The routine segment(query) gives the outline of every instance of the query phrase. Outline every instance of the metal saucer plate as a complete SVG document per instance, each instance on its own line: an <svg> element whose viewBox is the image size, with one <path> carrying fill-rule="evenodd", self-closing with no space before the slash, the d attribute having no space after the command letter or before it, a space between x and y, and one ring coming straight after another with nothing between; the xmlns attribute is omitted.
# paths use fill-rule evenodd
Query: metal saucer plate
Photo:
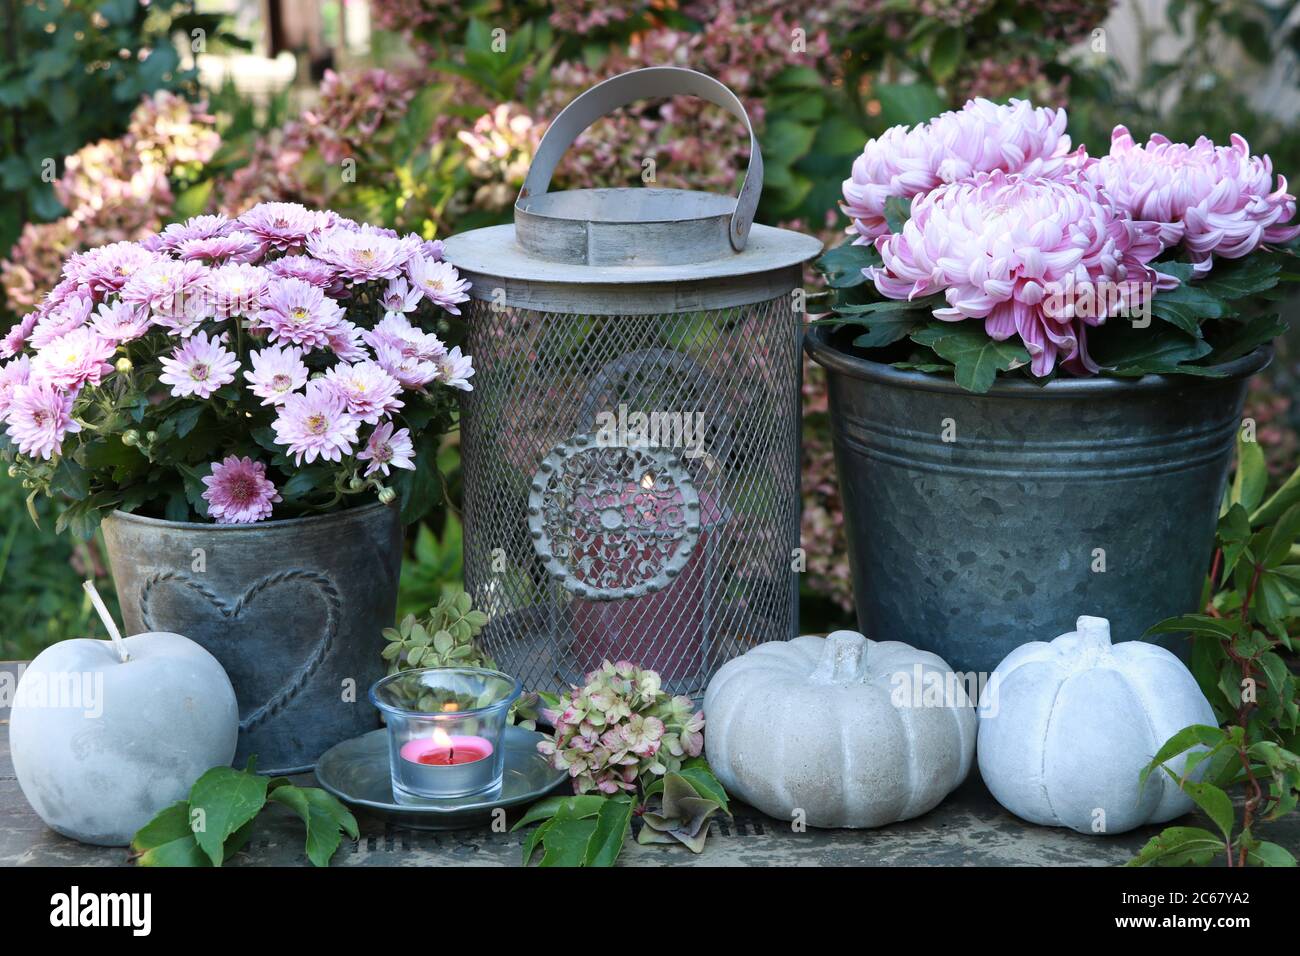
<svg viewBox="0 0 1300 956"><path fill-rule="evenodd" d="M320 757L315 770L316 778L320 786L353 808L359 807L374 815L398 825L420 830L450 830L475 827L490 822L492 810L527 804L547 794L567 778L566 773L552 769L537 752L536 745L543 734L511 726L504 733L505 763L501 792L492 798L471 797L437 806L414 806L399 804L393 798L389 762L387 730L376 730L335 745Z"/></svg>

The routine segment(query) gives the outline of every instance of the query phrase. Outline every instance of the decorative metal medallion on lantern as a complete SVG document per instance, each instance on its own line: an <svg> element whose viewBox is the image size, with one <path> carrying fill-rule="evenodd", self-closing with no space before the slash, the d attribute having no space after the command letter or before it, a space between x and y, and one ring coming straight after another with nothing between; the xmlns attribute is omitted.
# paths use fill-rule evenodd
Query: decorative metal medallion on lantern
<svg viewBox="0 0 1300 956"><path fill-rule="evenodd" d="M791 554L798 547L800 320L793 303L803 264L821 249L815 238L752 223L762 183L762 158L742 104L724 85L696 71L657 66L611 78L578 97L550 124L520 193L513 224L475 230L447 240L447 257L473 284L467 347L484 356L463 413L466 584L478 605L492 615L482 640L496 660L538 689L561 689L607 660L629 660L658 671L673 693L701 693L715 667L754 643L792 637L797 617L797 580ZM743 122L750 139L750 164L738 197L644 186L547 193L553 170L569 145L586 127L620 106L643 98L691 94L717 104Z"/></svg>

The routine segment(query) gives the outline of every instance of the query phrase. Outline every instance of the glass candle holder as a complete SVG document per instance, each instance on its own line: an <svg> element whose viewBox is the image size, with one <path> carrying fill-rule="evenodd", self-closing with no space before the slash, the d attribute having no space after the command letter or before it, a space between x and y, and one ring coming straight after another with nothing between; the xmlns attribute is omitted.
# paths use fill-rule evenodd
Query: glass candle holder
<svg viewBox="0 0 1300 956"><path fill-rule="evenodd" d="M489 796L500 789L504 766L503 736L510 707L522 692L520 681L496 671L479 668L455 667L409 670L383 678L370 689L370 700L385 715L388 733L393 794L397 803L423 805L472 796Z"/></svg>

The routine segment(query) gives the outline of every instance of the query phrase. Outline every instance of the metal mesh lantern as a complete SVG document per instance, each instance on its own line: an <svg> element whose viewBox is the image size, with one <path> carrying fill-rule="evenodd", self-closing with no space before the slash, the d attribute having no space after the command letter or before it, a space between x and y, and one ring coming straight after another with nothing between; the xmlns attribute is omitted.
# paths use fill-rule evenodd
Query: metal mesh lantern
<svg viewBox="0 0 1300 956"><path fill-rule="evenodd" d="M462 443L465 492L465 577L476 604L491 613L484 644L500 666L534 688L555 689L578 681L603 660L629 660L658 670L675 693L701 693L716 666L755 643L792 636L797 616L797 580L791 556L799 542L800 326L793 295L804 263L821 249L815 238L751 223L762 183L762 158L743 106L729 89L703 74L678 68L649 68L613 77L577 97L547 130L516 202L514 224L470 231L447 241L447 257L474 285L467 312L468 348L478 370L464 408ZM744 122L750 138L750 165L738 197L650 187L547 192L555 165L577 136L598 118L639 98L690 94L718 104Z"/></svg>

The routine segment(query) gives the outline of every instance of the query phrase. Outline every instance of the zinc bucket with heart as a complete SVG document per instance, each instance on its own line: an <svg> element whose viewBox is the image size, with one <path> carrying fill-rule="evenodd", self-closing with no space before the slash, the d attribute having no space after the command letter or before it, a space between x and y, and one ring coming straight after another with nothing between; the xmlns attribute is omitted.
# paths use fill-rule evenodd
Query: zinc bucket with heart
<svg viewBox="0 0 1300 956"><path fill-rule="evenodd" d="M403 532L396 507L373 504L326 515L233 526L175 522L116 512L103 521L103 530L127 632L174 631L199 642L223 664L234 686L240 710L240 733L235 765L242 766L253 754L262 773L288 773L309 770L326 748L377 727L377 715L366 699L366 690L383 675L381 630L394 622Z"/></svg>

